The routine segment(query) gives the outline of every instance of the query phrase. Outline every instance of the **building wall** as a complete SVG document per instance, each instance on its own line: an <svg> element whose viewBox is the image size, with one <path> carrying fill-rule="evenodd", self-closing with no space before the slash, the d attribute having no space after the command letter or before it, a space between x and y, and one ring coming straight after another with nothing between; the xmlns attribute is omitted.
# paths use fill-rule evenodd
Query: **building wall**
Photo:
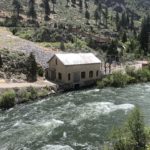
<svg viewBox="0 0 150 150"><path fill-rule="evenodd" d="M49 63L49 72L52 72L50 71L55 70L56 74L56 78L55 81L57 81L68 84L78 83L82 83L81 84L85 82L86 81L95 80L100 78L101 76L101 65L100 63L96 64L92 64L78 65L65 66L54 56L50 62ZM91 77L89 76L90 71L93 71L93 76ZM85 72L85 76L85 78L82 78L84 75L83 75L84 73L82 73L82 76L81 78L81 72ZM61 72L61 78L60 80L60 75L59 75ZM49 76L51 76L51 73L49 73ZM69 81L69 77L70 75L70 79ZM90 74L91 76L92 74L92 73ZM51 79L51 78L52 77L48 78ZM98 75L97 73L98 70Z"/></svg>

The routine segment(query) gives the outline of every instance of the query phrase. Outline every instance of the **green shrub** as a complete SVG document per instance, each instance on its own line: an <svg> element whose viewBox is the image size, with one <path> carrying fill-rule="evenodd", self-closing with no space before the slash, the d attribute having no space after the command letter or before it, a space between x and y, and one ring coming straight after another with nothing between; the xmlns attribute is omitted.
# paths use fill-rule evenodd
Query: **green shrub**
<svg viewBox="0 0 150 150"><path fill-rule="evenodd" d="M38 67L37 71L39 76L42 77L43 77L44 73L44 71L42 67L40 67L42 66Z"/></svg>
<svg viewBox="0 0 150 150"><path fill-rule="evenodd" d="M114 72L111 77L112 77L112 78L111 82L112 80L111 85L114 87L125 87L129 81L129 77L126 73L118 72Z"/></svg>
<svg viewBox="0 0 150 150"><path fill-rule="evenodd" d="M65 45L63 41L61 41L60 44L60 49L63 51L65 51Z"/></svg>
<svg viewBox="0 0 150 150"><path fill-rule="evenodd" d="M143 69L137 70L136 73L136 77L139 82L145 82L150 81L150 70L149 70L145 68Z"/></svg>
<svg viewBox="0 0 150 150"><path fill-rule="evenodd" d="M38 97L44 97L48 95L49 91L46 89L40 89L42 90L38 91Z"/></svg>
<svg viewBox="0 0 150 150"><path fill-rule="evenodd" d="M2 21L0 21L0 26L4 26L4 22Z"/></svg>
<svg viewBox="0 0 150 150"><path fill-rule="evenodd" d="M15 99L16 95L14 91L12 90L8 91L7 91L1 95L0 102L0 108L4 109L8 109L14 106L15 104Z"/></svg>
<svg viewBox="0 0 150 150"><path fill-rule="evenodd" d="M18 23L18 22L17 18L13 16L13 17L10 18L6 17L4 22L4 26L9 27L16 27Z"/></svg>
<svg viewBox="0 0 150 150"><path fill-rule="evenodd" d="M33 41L37 42L41 42L45 41L46 42L50 41L50 32L48 28L46 27L42 27L37 30L35 32L32 37Z"/></svg>
<svg viewBox="0 0 150 150"><path fill-rule="evenodd" d="M18 28L16 27L11 27L10 30L14 36L18 31Z"/></svg>
<svg viewBox="0 0 150 150"><path fill-rule="evenodd" d="M100 89L104 88L105 87L106 87L105 83L103 81L102 79L102 81L98 81L97 83L97 87Z"/></svg>
<svg viewBox="0 0 150 150"><path fill-rule="evenodd" d="M113 74L109 75L102 79L102 81L98 81L97 84L98 88L111 87L124 87L128 84L142 82L149 82L150 80L150 72L149 68L145 68L137 70L135 70L135 69L131 67L127 67L126 69L126 73L118 72L114 72Z"/></svg>
<svg viewBox="0 0 150 150"><path fill-rule="evenodd" d="M135 75L135 69L136 68L127 66L125 70L128 75L134 77Z"/></svg>
<svg viewBox="0 0 150 150"><path fill-rule="evenodd" d="M17 94L17 95L19 99L18 103L23 103L29 101L31 96L31 93L26 90L27 89L24 89L20 90Z"/></svg>
<svg viewBox="0 0 150 150"><path fill-rule="evenodd" d="M34 100L37 98L38 98L38 94L37 89L33 88L35 87L30 87L26 90L30 93L29 98L29 99Z"/></svg>
<svg viewBox="0 0 150 150"><path fill-rule="evenodd" d="M98 88L111 87L124 87L132 80L134 79L132 78L128 75L126 73L118 72L114 72L113 74L106 77L102 79L103 80L98 82L98 84L97 82Z"/></svg>
<svg viewBox="0 0 150 150"><path fill-rule="evenodd" d="M133 82L135 83L136 82L146 82L150 81L150 70L148 68L144 68L142 69L136 70L133 68L127 67L126 69L126 73L133 78L134 78Z"/></svg>
<svg viewBox="0 0 150 150"><path fill-rule="evenodd" d="M127 120L123 126L123 127L114 130L111 139L112 145L111 149L114 150L145 150L146 148L146 141L147 143L146 137L147 139L144 128L145 126L142 115L141 114L138 108L135 108L130 114Z"/></svg>

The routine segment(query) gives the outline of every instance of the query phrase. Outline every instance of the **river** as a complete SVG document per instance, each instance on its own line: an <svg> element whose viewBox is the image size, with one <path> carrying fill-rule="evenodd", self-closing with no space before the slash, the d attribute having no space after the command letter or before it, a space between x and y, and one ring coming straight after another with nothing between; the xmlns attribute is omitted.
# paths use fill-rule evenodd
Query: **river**
<svg viewBox="0 0 150 150"><path fill-rule="evenodd" d="M0 111L0 150L99 150L104 141L107 141L110 133L113 127L117 127L121 125L129 113L136 105L139 106L145 119L145 123L150 126L150 84L138 84L122 88L108 88L100 90L95 88L69 92L49 97L40 101L36 101L31 103L18 105L13 108L9 110L4 112Z"/></svg>

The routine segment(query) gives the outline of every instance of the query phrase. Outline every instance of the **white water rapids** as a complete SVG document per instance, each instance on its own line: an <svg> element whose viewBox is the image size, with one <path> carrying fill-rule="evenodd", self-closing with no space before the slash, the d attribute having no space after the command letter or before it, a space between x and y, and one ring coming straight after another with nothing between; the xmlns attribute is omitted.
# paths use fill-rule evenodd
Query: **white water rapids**
<svg viewBox="0 0 150 150"><path fill-rule="evenodd" d="M118 126L123 123L127 116L130 111L137 105L140 107L142 112L145 117L145 122L150 125L150 116L148 115L150 112L150 84L146 84L140 85L140 84L121 89L108 88L103 90L95 89L88 89L84 90L65 93L47 98L40 101L37 101L26 104L22 104L15 107L14 108L4 112L0 110L0 150L99 150L104 141L107 141L109 135L111 130L114 126Z"/></svg>

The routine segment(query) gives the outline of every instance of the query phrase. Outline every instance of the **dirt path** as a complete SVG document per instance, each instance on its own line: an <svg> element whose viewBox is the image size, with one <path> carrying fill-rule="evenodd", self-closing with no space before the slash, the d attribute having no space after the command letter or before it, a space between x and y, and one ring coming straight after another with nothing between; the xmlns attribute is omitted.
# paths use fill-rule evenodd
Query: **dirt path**
<svg viewBox="0 0 150 150"><path fill-rule="evenodd" d="M58 88L56 87L58 86L54 83L50 82L46 80L42 80L44 81L39 81L32 83L25 82L23 83L3 83L5 82L1 83L0 84L0 90L7 89L22 88L33 87L38 88L47 87L45 86L50 87L54 89Z"/></svg>
<svg viewBox="0 0 150 150"><path fill-rule="evenodd" d="M55 52L51 49L45 48L33 42L19 38L19 37L12 35L12 34L8 29L4 27L0 27L0 49L5 49L19 51L23 52L27 54L30 54L28 53L33 52L35 56L38 63L40 63L45 69L47 66L47 61L52 57Z"/></svg>

